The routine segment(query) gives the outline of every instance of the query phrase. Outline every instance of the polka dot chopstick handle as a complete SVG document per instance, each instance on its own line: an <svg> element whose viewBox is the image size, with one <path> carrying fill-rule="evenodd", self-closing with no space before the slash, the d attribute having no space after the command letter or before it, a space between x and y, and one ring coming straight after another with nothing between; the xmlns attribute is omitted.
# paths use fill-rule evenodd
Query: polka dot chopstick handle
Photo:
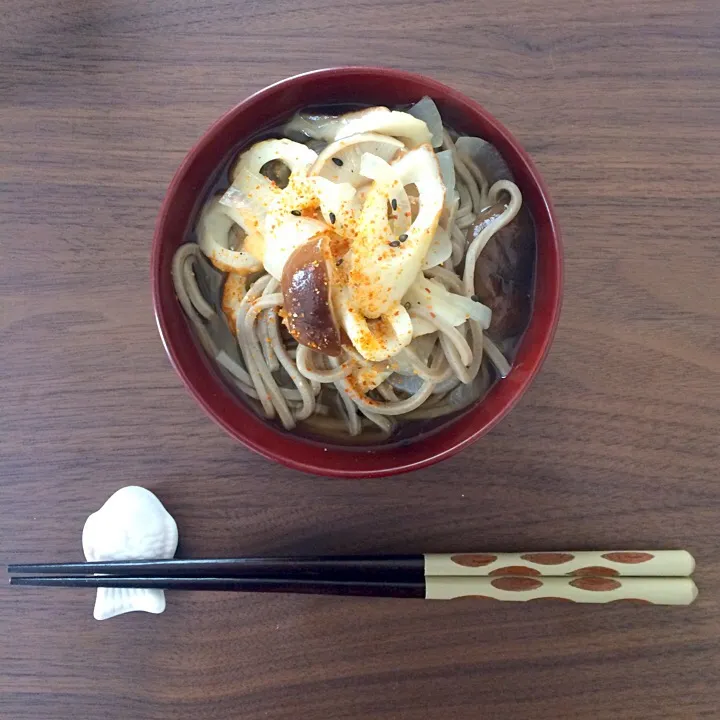
<svg viewBox="0 0 720 720"><path fill-rule="evenodd" d="M425 576L493 576L504 575L538 577L588 576L599 577L687 577L694 571L695 561L691 554L683 550L663 550L659 551L584 551L512 553L462 553L450 555L425 554Z"/></svg>
<svg viewBox="0 0 720 720"><path fill-rule="evenodd" d="M570 602L599 604L621 602L662 605L690 605L697 596L697 589L691 578L636 578L578 577L574 578L501 576L495 577L463 577L431 576L426 578L426 600L445 600L461 598L490 599L515 602L542 600L561 600Z"/></svg>

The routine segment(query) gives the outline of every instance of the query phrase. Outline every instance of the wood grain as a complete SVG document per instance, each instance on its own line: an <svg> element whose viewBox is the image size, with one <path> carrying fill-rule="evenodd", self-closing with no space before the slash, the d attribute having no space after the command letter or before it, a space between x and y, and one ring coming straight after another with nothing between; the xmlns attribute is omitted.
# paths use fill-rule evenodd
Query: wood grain
<svg viewBox="0 0 720 720"><path fill-rule="evenodd" d="M690 609L604 608L342 599L171 594L163 616L132 615L97 624L89 592L0 589L0 717L10 720L285 718L356 720L516 718L632 719L717 717L720 614L718 431L720 424L720 170L720 13L716 2L531 0L418 2L295 0L239 1L3 0L0 28L0 368L0 548L3 561L79 560L83 519L121 485L138 482L156 492L179 521L182 554L381 552L683 547L697 555L700 598ZM566 298L560 329L546 367L518 408L485 440L440 466L399 479L347 482L308 477L267 463L234 443L212 424L184 391L164 355L150 309L148 254L155 216L166 186L187 149L216 117L248 94L287 75L323 66L367 62L430 73L484 103L529 148L552 190L566 241Z"/></svg>

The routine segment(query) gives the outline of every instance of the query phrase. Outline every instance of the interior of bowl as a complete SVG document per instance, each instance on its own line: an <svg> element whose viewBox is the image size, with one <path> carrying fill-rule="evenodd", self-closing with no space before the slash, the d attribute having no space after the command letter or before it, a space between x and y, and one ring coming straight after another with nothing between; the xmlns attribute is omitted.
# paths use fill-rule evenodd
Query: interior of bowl
<svg viewBox="0 0 720 720"><path fill-rule="evenodd" d="M158 219L153 246L152 263L153 296L158 327L170 359L190 392L214 420L234 437L266 457L307 472L342 477L372 477L417 469L449 456L489 430L516 403L540 367L552 339L560 308L562 259L560 240L548 194L530 159L508 132L477 103L448 87L424 77L400 71L377 68L335 68L297 76L268 87L236 106L211 127L186 157L170 185ZM175 295L171 274L172 254L186 238L199 207L218 168L263 129L276 125L308 105L351 103L395 106L413 103L425 95L433 97L446 123L461 133L483 137L495 145L509 165L535 222L537 249L534 302L530 322L517 351L512 370L504 380L493 385L488 394L459 417L417 443L356 448L319 443L285 431L258 416L225 383L195 339Z"/></svg>

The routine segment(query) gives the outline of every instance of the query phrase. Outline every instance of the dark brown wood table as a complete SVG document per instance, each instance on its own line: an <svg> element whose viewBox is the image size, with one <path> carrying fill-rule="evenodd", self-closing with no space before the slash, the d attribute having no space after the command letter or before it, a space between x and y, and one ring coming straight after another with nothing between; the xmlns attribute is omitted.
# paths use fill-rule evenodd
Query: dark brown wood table
<svg viewBox="0 0 720 720"><path fill-rule="evenodd" d="M715 0L576 3L566 0L406 2L303 0L218 2L107 0L5 0L0 7L0 562L80 559L83 520L120 486L138 483L155 491L178 520L185 557L249 553L328 553L519 549L685 547L697 555L700 599L689 609L523 605L174 593L162 616L130 614L102 623L92 620L92 592L0 588L0 716L9 720L279 719L676 718L720 717L720 484L720 162L720 8ZM151 311L148 258L155 217L170 178L191 144L224 111L258 88L297 72L326 65L378 63L426 73L473 96L503 121L530 151L552 190L566 242L565 304L557 339L543 371L516 410L484 440L439 466L401 478L350 482L311 477L271 464L238 445L213 424L186 393L165 357Z"/></svg>

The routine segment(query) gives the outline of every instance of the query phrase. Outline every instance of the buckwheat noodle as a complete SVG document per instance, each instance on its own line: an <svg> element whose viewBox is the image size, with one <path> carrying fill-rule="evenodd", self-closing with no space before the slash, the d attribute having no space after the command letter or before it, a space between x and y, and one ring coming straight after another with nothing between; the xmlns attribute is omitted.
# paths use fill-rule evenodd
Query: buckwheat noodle
<svg viewBox="0 0 720 720"><path fill-rule="evenodd" d="M225 323L223 315L203 294L197 280L201 250L196 243L185 243L177 251L172 262L172 274L178 299L205 349L231 377L234 384L269 419L277 417L288 431L300 424L312 432L336 439L366 435L376 441L391 438L397 421L433 419L452 413L476 399L470 392L459 401L452 396L463 386L477 386L478 395L487 386L493 371L482 361L485 353L501 378L511 369L500 349L487 337L478 321L470 318L457 328L423 307L410 307L410 318L420 318L433 327L423 358L412 347L405 347L396 357L413 371L409 381L388 370L388 362L372 363L351 349L344 349L340 358L329 357L297 343L282 327L280 319L284 302L279 282L264 271L251 276L247 291L236 306L234 333L238 347L235 355L213 337L213 323ZM444 127L442 149L451 152L459 201L451 213L448 228L453 254L442 264L425 271L425 275L441 283L449 292L475 298L475 266L481 253L495 234L514 220L523 202L518 187L507 179L490 184L480 168L467 154L458 151L449 131ZM502 213L492 219L468 244L467 231L481 211L498 202L504 206ZM380 373L386 378L373 390L359 393L352 381L352 373L365 370Z"/></svg>

